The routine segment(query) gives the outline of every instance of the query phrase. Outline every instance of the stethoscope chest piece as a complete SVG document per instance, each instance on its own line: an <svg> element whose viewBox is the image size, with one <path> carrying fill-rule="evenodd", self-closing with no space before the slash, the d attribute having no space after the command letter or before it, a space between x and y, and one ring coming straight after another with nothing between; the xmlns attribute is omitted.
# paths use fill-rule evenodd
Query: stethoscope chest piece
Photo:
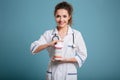
<svg viewBox="0 0 120 80"><path fill-rule="evenodd" d="M76 45L74 44L73 43L72 48L76 48Z"/></svg>

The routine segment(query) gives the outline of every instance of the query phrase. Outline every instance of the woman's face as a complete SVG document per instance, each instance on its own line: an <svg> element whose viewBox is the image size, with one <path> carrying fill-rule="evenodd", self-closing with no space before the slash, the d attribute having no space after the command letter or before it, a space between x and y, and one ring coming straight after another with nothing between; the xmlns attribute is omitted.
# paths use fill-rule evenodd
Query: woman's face
<svg viewBox="0 0 120 80"><path fill-rule="evenodd" d="M63 9L59 9L56 11L55 18L56 22L58 27L66 27L68 24L68 20L69 22L70 17L67 10Z"/></svg>

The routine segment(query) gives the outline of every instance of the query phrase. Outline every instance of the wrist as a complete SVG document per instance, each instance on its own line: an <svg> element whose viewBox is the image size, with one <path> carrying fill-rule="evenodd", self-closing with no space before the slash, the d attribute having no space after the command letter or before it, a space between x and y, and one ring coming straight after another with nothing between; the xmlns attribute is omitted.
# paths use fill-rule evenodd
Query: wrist
<svg viewBox="0 0 120 80"><path fill-rule="evenodd" d="M65 62L69 62L69 59L68 58L64 58L63 61Z"/></svg>
<svg viewBox="0 0 120 80"><path fill-rule="evenodd" d="M51 43L47 43L47 47L50 47L51 45Z"/></svg>
<svg viewBox="0 0 120 80"><path fill-rule="evenodd" d="M77 62L75 58L64 58L63 60L64 62L68 62L72 63Z"/></svg>

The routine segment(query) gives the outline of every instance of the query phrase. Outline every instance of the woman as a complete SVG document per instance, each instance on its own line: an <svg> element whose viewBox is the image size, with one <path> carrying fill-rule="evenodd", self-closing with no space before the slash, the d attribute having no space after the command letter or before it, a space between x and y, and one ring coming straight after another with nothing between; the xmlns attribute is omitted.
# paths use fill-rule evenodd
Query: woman
<svg viewBox="0 0 120 80"><path fill-rule="evenodd" d="M31 50L33 54L37 53L44 49L47 49L49 53L50 61L48 66L46 79L49 80L77 80L77 66L81 67L84 62L85 61L87 56L87 52L86 47L84 41L80 32L76 30L71 28L72 20L72 15L73 9L71 5L69 3L65 2L60 2L62 3L57 4L55 8L54 13L55 20L57 24L57 26L56 28L51 30L47 30L40 38L40 39L36 41L31 44ZM56 60L54 56L54 52L55 50L54 45L59 42L62 42L63 44L62 52L61 54L62 56L60 60ZM54 40L55 36L58 40Z"/></svg>

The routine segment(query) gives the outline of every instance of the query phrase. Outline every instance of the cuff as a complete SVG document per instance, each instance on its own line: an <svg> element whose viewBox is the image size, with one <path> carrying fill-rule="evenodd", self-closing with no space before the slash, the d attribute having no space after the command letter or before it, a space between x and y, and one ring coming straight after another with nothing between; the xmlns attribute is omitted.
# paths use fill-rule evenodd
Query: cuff
<svg viewBox="0 0 120 80"><path fill-rule="evenodd" d="M78 55L76 55L75 58L77 61L79 67L81 67L83 63L83 62L82 58Z"/></svg>
<svg viewBox="0 0 120 80"><path fill-rule="evenodd" d="M34 53L35 55L34 51L38 48L39 44L36 40L35 42L31 44L31 49L30 49L33 55Z"/></svg>

